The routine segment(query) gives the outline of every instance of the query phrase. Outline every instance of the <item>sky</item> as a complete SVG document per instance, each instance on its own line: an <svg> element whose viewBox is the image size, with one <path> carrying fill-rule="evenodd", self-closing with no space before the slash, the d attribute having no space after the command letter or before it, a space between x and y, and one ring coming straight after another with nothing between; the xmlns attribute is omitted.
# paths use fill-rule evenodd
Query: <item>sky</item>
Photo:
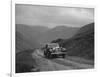
<svg viewBox="0 0 100 77"><path fill-rule="evenodd" d="M68 7L52 6L46 6L36 5L20 4L16 4L15 7L15 24L25 24L31 26L44 26L52 28L52 27L59 26L65 26L76 27L80 27L90 23L94 22L94 9L92 8L84 8Z"/></svg>

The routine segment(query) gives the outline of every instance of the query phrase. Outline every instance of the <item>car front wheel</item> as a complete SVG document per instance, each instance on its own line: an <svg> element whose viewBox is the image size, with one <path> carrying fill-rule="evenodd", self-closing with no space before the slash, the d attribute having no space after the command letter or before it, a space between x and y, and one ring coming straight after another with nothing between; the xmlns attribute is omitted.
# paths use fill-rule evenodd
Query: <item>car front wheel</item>
<svg viewBox="0 0 100 77"><path fill-rule="evenodd" d="M65 54L64 55L63 53L62 58L65 58Z"/></svg>

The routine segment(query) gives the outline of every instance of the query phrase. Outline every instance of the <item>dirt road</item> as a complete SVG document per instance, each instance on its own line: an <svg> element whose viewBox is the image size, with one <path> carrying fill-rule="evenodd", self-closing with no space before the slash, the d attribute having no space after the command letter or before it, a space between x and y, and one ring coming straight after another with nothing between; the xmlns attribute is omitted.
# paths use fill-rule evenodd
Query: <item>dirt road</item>
<svg viewBox="0 0 100 77"><path fill-rule="evenodd" d="M95 67L92 65L80 63L66 59L61 58L49 59L45 58L42 51L38 49L37 50L36 49L34 53L32 53L32 57L36 60L37 66L37 68L41 71L51 71L64 70L78 69L86 69Z"/></svg>

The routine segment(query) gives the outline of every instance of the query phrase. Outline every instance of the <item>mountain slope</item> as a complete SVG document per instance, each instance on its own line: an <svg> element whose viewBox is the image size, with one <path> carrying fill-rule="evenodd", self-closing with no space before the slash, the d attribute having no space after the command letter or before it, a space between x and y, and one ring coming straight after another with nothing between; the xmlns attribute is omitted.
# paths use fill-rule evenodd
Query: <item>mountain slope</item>
<svg viewBox="0 0 100 77"><path fill-rule="evenodd" d="M29 49L32 49L36 47L37 45L38 44L34 41L35 42L30 42L27 38L20 33L21 32L16 31L16 53L22 51Z"/></svg>
<svg viewBox="0 0 100 77"><path fill-rule="evenodd" d="M45 31L49 29L50 28L39 26L31 26L20 24L16 24L16 43L17 45L16 46L18 50L20 49L21 50L31 48L38 48L40 46L38 40L39 39L40 39L41 32L42 33Z"/></svg>
<svg viewBox="0 0 100 77"><path fill-rule="evenodd" d="M26 38L30 40L30 41L34 39L35 40L40 44L43 43L51 42L52 40L60 38L66 38L66 39L71 37L76 33L79 28L70 27L62 26L58 26L54 28L51 29L47 27L41 26L29 26L20 24L16 24L16 30L25 36L26 36Z"/></svg>
<svg viewBox="0 0 100 77"><path fill-rule="evenodd" d="M78 33L74 36L78 36L79 38L79 36L91 33L95 32L94 31L94 23L90 23L92 24L88 24L79 29Z"/></svg>
<svg viewBox="0 0 100 77"><path fill-rule="evenodd" d="M76 35L69 39L66 39L59 41L59 44L67 49L66 51L67 55L74 56L82 57L88 59L94 60L94 23L90 23L92 24L85 25L84 27L80 28L80 29L77 33Z"/></svg>
<svg viewBox="0 0 100 77"><path fill-rule="evenodd" d="M36 26L31 26L20 24L16 24L16 30L25 36L30 40L32 41L34 39L35 41L36 39L38 43L38 39L40 38L41 33L42 33L48 30L49 28L48 27Z"/></svg>
<svg viewBox="0 0 100 77"><path fill-rule="evenodd" d="M64 39L65 37L67 39L71 37L76 33L79 28L68 27L64 26L58 26L45 32L41 37L40 41L45 42L43 43L47 42L51 42L53 40L60 38Z"/></svg>

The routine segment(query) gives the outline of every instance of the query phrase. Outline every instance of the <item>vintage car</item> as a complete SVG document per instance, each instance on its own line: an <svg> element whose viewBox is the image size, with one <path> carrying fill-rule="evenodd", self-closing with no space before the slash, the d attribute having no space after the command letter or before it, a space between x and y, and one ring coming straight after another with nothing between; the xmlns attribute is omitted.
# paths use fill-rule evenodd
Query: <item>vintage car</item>
<svg viewBox="0 0 100 77"><path fill-rule="evenodd" d="M66 49L61 47L60 47L58 43L48 43L50 44L46 44L44 49L44 53L45 57L50 58L52 58L62 56L64 58L65 58L66 52L65 53Z"/></svg>

